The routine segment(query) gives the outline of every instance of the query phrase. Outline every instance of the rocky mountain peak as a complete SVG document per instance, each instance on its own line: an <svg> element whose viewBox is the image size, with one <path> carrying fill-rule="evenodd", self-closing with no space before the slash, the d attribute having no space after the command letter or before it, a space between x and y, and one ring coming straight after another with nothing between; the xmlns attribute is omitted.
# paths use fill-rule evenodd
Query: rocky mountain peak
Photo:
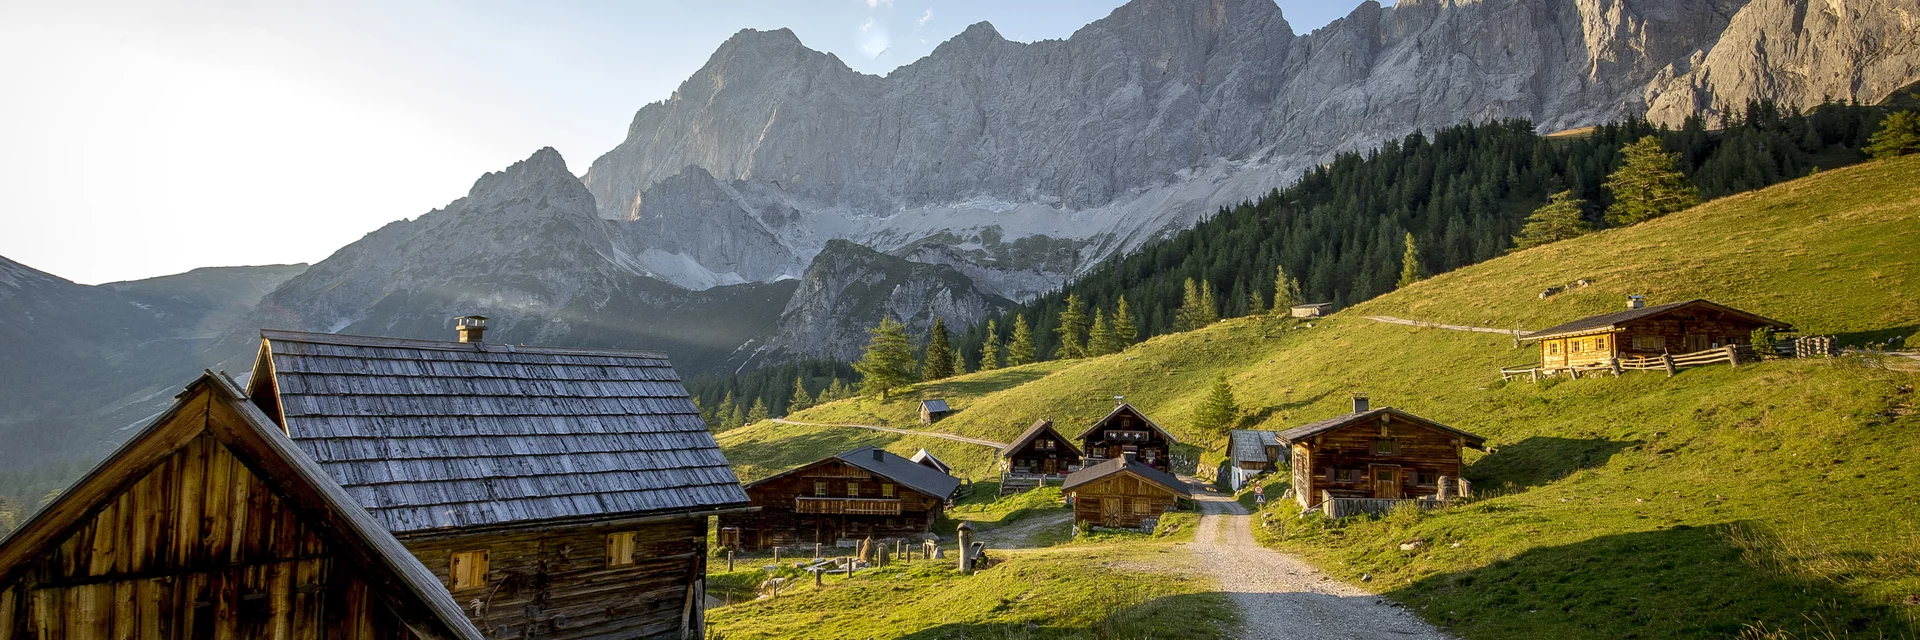
<svg viewBox="0 0 1920 640"><path fill-rule="evenodd" d="M514 163L503 170L485 173L475 182L467 197L478 199L496 197L500 193L523 190L544 183L579 183L578 178L571 173L560 153L552 147L544 147L525 159Z"/></svg>

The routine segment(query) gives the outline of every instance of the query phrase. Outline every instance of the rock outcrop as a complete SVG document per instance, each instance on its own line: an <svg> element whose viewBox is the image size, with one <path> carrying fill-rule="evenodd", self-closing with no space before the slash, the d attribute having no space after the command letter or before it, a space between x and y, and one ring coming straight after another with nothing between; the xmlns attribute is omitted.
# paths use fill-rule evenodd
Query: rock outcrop
<svg viewBox="0 0 1920 640"><path fill-rule="evenodd" d="M763 357L802 355L827 356L849 361L859 358L869 338L868 329L877 325L884 316L905 323L910 336L923 337L938 317L956 331L983 322L987 316L1013 306L1007 299L979 292L968 277L949 266L913 262L883 254L845 240L831 240L815 258L781 316L779 329L760 352Z"/></svg>

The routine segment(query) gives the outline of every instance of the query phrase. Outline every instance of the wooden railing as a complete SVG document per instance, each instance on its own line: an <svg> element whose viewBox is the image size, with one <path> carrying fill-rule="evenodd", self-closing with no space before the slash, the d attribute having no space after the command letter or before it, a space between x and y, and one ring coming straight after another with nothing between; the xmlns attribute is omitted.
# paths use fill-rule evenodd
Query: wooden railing
<svg viewBox="0 0 1920 640"><path fill-rule="evenodd" d="M883 498L836 498L801 496L796 498L796 512L807 514L845 514L868 515L898 515L901 511L901 503L899 499Z"/></svg>
<svg viewBox="0 0 1920 640"><path fill-rule="evenodd" d="M1503 381L1524 377L1537 381L1542 377L1553 377L1564 373L1576 379L1590 373L1611 373L1617 376L1626 371L1665 371L1670 377L1682 369L1719 364L1738 366L1759 361L1758 352L1750 346L1728 345L1693 353L1624 358L1580 365L1551 367L1539 365L1504 367L1500 370Z"/></svg>

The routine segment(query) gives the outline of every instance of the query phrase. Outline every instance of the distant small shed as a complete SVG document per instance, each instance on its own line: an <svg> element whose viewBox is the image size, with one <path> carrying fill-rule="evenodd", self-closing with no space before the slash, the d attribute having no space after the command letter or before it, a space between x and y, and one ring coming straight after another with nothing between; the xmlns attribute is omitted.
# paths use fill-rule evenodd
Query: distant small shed
<svg viewBox="0 0 1920 640"><path fill-rule="evenodd" d="M1283 448L1275 431L1251 430L1230 430L1228 458L1229 471L1228 476L1230 487L1236 491L1243 487L1255 477L1274 471L1282 455Z"/></svg>
<svg viewBox="0 0 1920 640"><path fill-rule="evenodd" d="M1113 528L1142 529L1154 527L1162 514L1177 507L1179 499L1191 497L1191 489L1174 475L1138 461L1131 452L1070 474L1064 482L1063 489L1072 499L1075 523Z"/></svg>
<svg viewBox="0 0 1920 640"><path fill-rule="evenodd" d="M1332 312L1334 304L1330 303L1313 303L1309 304L1295 305L1290 308L1290 315L1294 318L1317 318L1322 317Z"/></svg>
<svg viewBox="0 0 1920 640"><path fill-rule="evenodd" d="M941 473L951 475L952 471L951 466L945 463L923 448L917 451L910 459L911 461L928 467Z"/></svg>
<svg viewBox="0 0 1920 640"><path fill-rule="evenodd" d="M921 425L930 425L951 414L953 410L944 399L930 399L921 401L919 411Z"/></svg>

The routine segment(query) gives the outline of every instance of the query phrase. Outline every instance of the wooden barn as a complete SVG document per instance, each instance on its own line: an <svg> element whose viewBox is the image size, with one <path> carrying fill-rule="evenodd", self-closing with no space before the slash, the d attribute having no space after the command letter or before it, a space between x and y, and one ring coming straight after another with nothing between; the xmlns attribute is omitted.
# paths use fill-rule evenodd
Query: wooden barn
<svg viewBox="0 0 1920 640"><path fill-rule="evenodd" d="M1180 499L1192 497L1187 485L1172 474L1139 461L1130 452L1082 469L1068 476L1063 486L1072 503L1076 524L1127 529L1152 529L1162 514L1177 507Z"/></svg>
<svg viewBox="0 0 1920 640"><path fill-rule="evenodd" d="M1326 499L1397 501L1439 497L1443 493L1454 495L1463 466L1464 448L1484 449L1484 438L1389 407L1371 409L1367 397L1355 397L1352 413L1279 432L1278 438L1291 449L1292 484L1298 501L1304 509L1317 507Z"/></svg>
<svg viewBox="0 0 1920 640"><path fill-rule="evenodd" d="M230 381L208 372L188 387L167 410L0 543L0 638L119 639L259 638L440 639L480 640L482 636L439 580Z"/></svg>
<svg viewBox="0 0 1920 640"><path fill-rule="evenodd" d="M1277 470L1284 450L1276 432L1257 430L1230 430L1229 435L1229 447L1226 463L1229 472L1225 475L1231 489L1237 491L1255 477Z"/></svg>
<svg viewBox="0 0 1920 640"><path fill-rule="evenodd" d="M952 414L954 411L944 399L928 399L921 402L919 406L920 424L925 425L930 425Z"/></svg>
<svg viewBox="0 0 1920 640"><path fill-rule="evenodd" d="M746 496L667 358L655 353L497 345L484 342L477 319L462 319L461 343L267 331L247 393L334 481L431 571L485 634L501 638L699 638L703 636L704 580L709 516L747 508Z"/></svg>
<svg viewBox="0 0 1920 640"><path fill-rule="evenodd" d="M1728 347L1749 347L1752 333L1758 329L1790 330L1791 326L1782 322L1701 299L1645 307L1642 297L1631 296L1626 310L1580 319L1530 334L1524 339L1540 343L1541 369L1549 370L1609 367L1616 360L1697 353Z"/></svg>
<svg viewBox="0 0 1920 640"><path fill-rule="evenodd" d="M1116 408L1079 435L1087 466L1106 460L1119 459L1124 453L1134 453L1140 462L1163 471L1171 470L1171 449L1177 442L1173 436L1128 403L1120 403Z"/></svg>
<svg viewBox="0 0 1920 640"><path fill-rule="evenodd" d="M1082 460L1082 452L1054 429L1052 420L1043 419L1034 423L1000 451L1007 477L1030 480L1062 479L1068 474L1080 468Z"/></svg>
<svg viewBox="0 0 1920 640"><path fill-rule="evenodd" d="M1323 317L1332 313L1334 304L1330 303L1313 303L1292 306L1289 310L1289 315L1294 318L1301 318L1310 319Z"/></svg>
<svg viewBox="0 0 1920 640"><path fill-rule="evenodd" d="M932 526L961 483L958 479L879 448L863 447L746 484L745 489L757 511L721 515L719 519L722 541L739 549L754 549L820 544L832 546L844 540L918 538L931 534Z"/></svg>

